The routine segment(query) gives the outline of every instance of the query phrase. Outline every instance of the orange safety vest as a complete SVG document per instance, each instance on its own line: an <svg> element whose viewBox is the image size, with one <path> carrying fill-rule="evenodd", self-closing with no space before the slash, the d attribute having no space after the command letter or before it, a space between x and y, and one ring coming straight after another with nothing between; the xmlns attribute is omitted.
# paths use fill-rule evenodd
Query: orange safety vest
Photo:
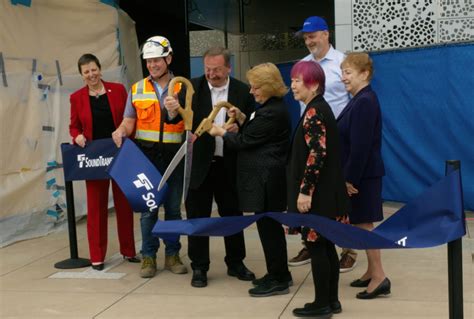
<svg viewBox="0 0 474 319"><path fill-rule="evenodd" d="M137 112L136 133L135 138L147 141L169 143L181 143L182 141L184 129L184 123L182 120L175 124L166 124L162 118L162 111L152 83L148 77L132 85L132 104ZM181 87L181 82L175 86L174 91L176 93L180 91ZM159 138L162 133L162 139ZM160 131L162 127L163 132Z"/></svg>

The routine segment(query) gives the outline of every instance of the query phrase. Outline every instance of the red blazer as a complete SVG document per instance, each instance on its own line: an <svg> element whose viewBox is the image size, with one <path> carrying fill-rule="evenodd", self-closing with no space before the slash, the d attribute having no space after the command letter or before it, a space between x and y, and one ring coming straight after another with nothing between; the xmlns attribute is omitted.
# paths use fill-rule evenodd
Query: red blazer
<svg viewBox="0 0 474 319"><path fill-rule="evenodd" d="M89 97L89 88L86 86L71 94L70 99L71 109L69 131L74 143L75 143L75 139L79 134L83 134L88 141L92 140L92 136L93 130L92 125L92 115ZM127 97L127 93L124 86L122 84L102 81L105 88L112 114L115 127L118 127L122 121Z"/></svg>

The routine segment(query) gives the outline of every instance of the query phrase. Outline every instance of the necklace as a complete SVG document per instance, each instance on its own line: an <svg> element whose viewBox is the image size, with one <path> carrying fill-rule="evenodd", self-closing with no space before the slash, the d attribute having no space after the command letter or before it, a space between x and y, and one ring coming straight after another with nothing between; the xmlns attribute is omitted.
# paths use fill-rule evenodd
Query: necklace
<svg viewBox="0 0 474 319"><path fill-rule="evenodd" d="M99 90L96 90L90 87L89 86L89 91L90 95L95 97L97 100L104 92L105 94L105 88L101 83L101 86Z"/></svg>

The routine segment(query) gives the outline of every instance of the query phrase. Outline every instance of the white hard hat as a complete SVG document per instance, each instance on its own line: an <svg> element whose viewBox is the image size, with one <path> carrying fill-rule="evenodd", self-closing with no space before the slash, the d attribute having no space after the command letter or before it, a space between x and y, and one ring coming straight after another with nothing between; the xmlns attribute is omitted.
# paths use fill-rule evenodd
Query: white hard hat
<svg viewBox="0 0 474 319"><path fill-rule="evenodd" d="M143 59L165 57L172 54L172 49L169 42L167 38L160 36L153 36L147 40L144 44L142 49Z"/></svg>

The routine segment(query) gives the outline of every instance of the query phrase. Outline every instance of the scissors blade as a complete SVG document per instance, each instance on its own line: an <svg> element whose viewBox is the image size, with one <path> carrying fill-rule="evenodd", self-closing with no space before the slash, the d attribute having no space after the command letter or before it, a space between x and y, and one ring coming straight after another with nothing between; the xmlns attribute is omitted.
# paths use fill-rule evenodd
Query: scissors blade
<svg viewBox="0 0 474 319"><path fill-rule="evenodd" d="M158 186L157 190L160 191L163 187L165 183L169 178L180 162L183 157L185 156L187 148L187 139L181 146L169 164L166 170L163 175L161 180Z"/></svg>
<svg viewBox="0 0 474 319"><path fill-rule="evenodd" d="M193 148L193 143L196 138L195 138L194 134L189 131L186 131L186 143L185 141L186 147L185 161L184 168L183 190L183 203L187 197L188 192L190 183L191 173L192 164Z"/></svg>

